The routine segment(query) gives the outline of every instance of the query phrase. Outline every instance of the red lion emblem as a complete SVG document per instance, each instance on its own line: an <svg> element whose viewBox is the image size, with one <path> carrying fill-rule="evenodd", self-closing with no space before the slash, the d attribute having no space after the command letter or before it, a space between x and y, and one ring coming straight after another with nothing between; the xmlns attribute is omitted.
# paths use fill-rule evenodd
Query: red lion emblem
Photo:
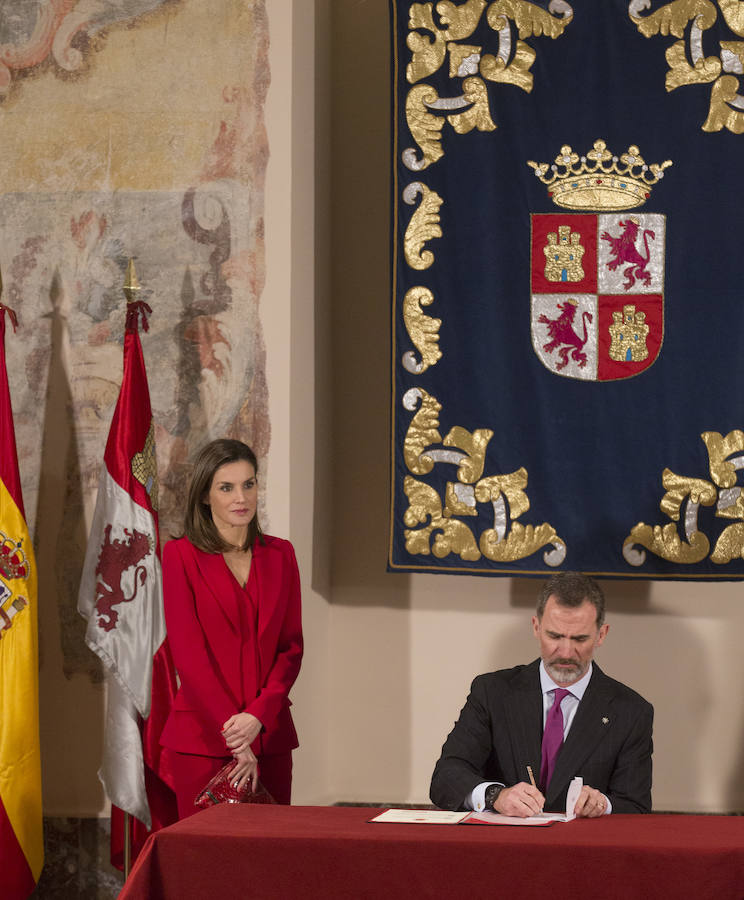
<svg viewBox="0 0 744 900"><path fill-rule="evenodd" d="M577 308L576 301L569 300L564 303L558 303L557 308L562 311L557 319L549 319L544 313L539 316L538 322L547 325L551 340L543 346L543 350L550 354L557 349L560 360L556 365L557 372L566 367L571 359L577 362L580 368L585 368L587 361L587 356L582 350L588 338L586 325L587 321L591 322L593 318L591 313L584 311L582 315L582 320L584 331L583 340L575 331L573 325Z"/></svg>
<svg viewBox="0 0 744 900"><path fill-rule="evenodd" d="M97 595L96 608L98 615L98 625L108 632L115 627L118 620L118 613L113 607L118 604L132 601L136 597L139 586L143 586L148 575L145 566L137 566L134 575L134 590L130 597L125 597L121 585L122 576L126 570L136 565L151 552L152 546L149 536L134 530L123 529L127 540L110 539L112 526L108 524L105 529L103 542L96 571L98 578L96 586Z"/></svg>
<svg viewBox="0 0 744 900"><path fill-rule="evenodd" d="M647 266L650 260L649 238L655 241L655 232L649 229L644 229L643 238L646 255L642 255L636 246L639 230L639 224L637 220L631 218L617 223L624 229L619 237L614 237L606 231L600 237L610 244L610 252L614 258L606 264L610 270L614 271L623 264L628 263L623 273L626 279L624 286L625 290L629 290L638 279L648 287L651 283L651 274L647 271Z"/></svg>

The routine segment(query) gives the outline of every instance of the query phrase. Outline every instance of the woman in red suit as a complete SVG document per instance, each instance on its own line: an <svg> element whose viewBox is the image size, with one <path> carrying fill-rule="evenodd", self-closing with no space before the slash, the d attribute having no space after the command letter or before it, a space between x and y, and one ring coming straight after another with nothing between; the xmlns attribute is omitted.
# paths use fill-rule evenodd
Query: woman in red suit
<svg viewBox="0 0 744 900"><path fill-rule="evenodd" d="M160 741L171 753L180 818L195 813L194 799L211 777L232 758L236 762L230 777L239 788L250 782L254 788L259 777L270 794L280 803L290 803L292 762L291 751L299 745L290 712L289 692L300 670L302 643L299 572L291 543L262 533L257 518L257 460L251 449L240 441L223 439L211 442L198 454L191 481L183 537L166 543L163 556L164 602L168 637L181 684Z"/></svg>

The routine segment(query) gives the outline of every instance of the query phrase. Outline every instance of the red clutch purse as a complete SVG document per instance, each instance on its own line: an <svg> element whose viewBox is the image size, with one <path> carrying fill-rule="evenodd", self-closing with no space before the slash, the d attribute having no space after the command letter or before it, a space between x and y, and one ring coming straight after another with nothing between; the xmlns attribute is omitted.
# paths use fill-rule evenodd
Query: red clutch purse
<svg viewBox="0 0 744 900"><path fill-rule="evenodd" d="M251 790L249 781L242 789L236 789L230 776L235 764L234 762L229 762L214 776L195 798L194 805L200 808L206 808L221 803L239 803L272 804L276 802L259 780L255 791Z"/></svg>

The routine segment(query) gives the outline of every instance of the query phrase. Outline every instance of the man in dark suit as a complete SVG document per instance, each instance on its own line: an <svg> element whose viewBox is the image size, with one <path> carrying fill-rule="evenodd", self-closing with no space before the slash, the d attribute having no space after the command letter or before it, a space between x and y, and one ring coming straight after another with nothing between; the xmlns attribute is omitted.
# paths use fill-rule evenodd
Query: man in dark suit
<svg viewBox="0 0 744 900"><path fill-rule="evenodd" d="M567 788L573 777L581 776L584 784L574 811L577 816L593 817L611 813L643 813L651 811L652 741L653 707L636 692L605 675L592 660L595 649L604 643L609 627L604 621L604 594L594 580L578 573L564 572L553 575L543 587L532 622L542 658L529 664L478 676L473 681L469 697L443 747L432 777L430 796L435 805L445 809L489 809L507 815L525 817L544 810L565 811ZM541 775L533 786L529 772Z"/></svg>

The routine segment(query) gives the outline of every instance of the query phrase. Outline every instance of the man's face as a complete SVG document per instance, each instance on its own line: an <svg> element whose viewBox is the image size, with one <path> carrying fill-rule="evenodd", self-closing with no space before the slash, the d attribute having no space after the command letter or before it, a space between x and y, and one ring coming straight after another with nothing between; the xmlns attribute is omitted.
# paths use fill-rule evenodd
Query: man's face
<svg viewBox="0 0 744 900"><path fill-rule="evenodd" d="M554 595L549 595L542 618L533 617L533 631L539 642L541 656L548 673L557 684L565 686L575 683L585 674L593 657L594 650L602 644L610 626L606 624L597 629L595 607L586 599L579 607L567 607L558 604Z"/></svg>

